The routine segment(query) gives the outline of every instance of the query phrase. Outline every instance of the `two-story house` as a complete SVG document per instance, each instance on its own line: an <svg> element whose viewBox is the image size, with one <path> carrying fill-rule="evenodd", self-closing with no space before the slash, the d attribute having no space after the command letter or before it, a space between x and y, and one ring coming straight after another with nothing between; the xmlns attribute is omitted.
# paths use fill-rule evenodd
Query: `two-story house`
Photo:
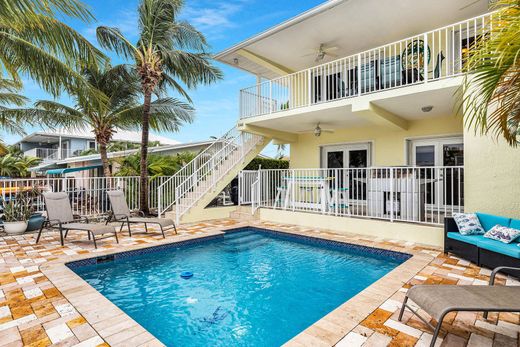
<svg viewBox="0 0 520 347"><path fill-rule="evenodd" d="M257 84L240 89L238 130L283 144L290 144L291 169L242 173L243 202L250 202L263 219L305 225L317 225L436 244L442 243L441 225L444 217L458 211L482 211L519 217L520 185L512 173L520 170L520 152L488 136L478 136L473 129L464 126L463 96L460 92L468 47L485 37L491 15L488 0L456 0L423 1L411 0L381 1L377 0L331 0L235 45L216 55L217 60L256 76ZM195 206L193 193L185 193L193 201L182 208L182 193L178 200L177 215ZM255 144L265 145L265 141L255 140ZM409 223L387 223L398 221Z"/></svg>
<svg viewBox="0 0 520 347"><path fill-rule="evenodd" d="M42 159L42 162L46 164L54 163L65 159L79 156L90 150L98 149L93 132L88 129L81 129L69 130L61 128L54 131L42 131L34 132L24 137L13 145L17 147L27 156L36 157ZM119 130L113 135L113 141L118 141L139 144L141 136L139 132ZM150 134L150 141L159 143L165 145L175 145L181 142L166 137Z"/></svg>

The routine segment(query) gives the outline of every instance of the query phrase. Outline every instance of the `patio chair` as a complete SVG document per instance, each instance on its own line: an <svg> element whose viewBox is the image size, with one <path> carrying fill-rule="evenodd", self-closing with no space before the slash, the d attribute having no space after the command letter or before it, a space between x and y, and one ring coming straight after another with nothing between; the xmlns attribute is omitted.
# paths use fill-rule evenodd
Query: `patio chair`
<svg viewBox="0 0 520 347"><path fill-rule="evenodd" d="M164 239L166 237L164 232L173 228L177 234L176 226L173 220L164 218L148 218L143 216L139 217L134 217L127 204L123 191L119 190L115 190L113 191L107 191L108 196L111 204L112 209L106 223L108 224L111 221L122 222L120 230L121 232L125 224L127 224L129 235L131 238L132 234L130 224L145 224L145 231L148 232L148 224L154 224L159 225Z"/></svg>
<svg viewBox="0 0 520 347"><path fill-rule="evenodd" d="M401 321L406 307L411 311L420 319L434 331L430 346L433 347L440 331L443 320L448 313L458 311L463 311L484 312L484 317L486 320L489 312L520 312L520 302L518 298L520 295L520 286L494 286L495 277L498 272L505 270L513 270L520 271L520 268L502 266L494 269L491 275L489 285L485 286L475 285L415 285L409 289L403 302L399 316L399 321ZM431 316L437 323L435 327L428 321L419 315L417 311L406 302L410 299L419 307Z"/></svg>
<svg viewBox="0 0 520 347"><path fill-rule="evenodd" d="M91 237L97 250L97 240L103 239L111 237L115 237L117 244L118 240L117 234L114 228L106 225L89 223L88 218L75 215L73 213L70 201L67 193L63 192L47 192L42 194L45 201L45 207L47 214L47 219L40 228L36 241L37 244L41 237L42 232L45 227L59 229L61 245L64 246L64 240L67 236L70 230L78 230L87 232L90 241ZM112 234L109 236L97 237L98 235Z"/></svg>
<svg viewBox="0 0 520 347"><path fill-rule="evenodd" d="M338 188L330 188L329 207L329 212L335 212L337 208L342 214L345 213L349 216L351 215L350 211L349 200L349 187L342 187Z"/></svg>

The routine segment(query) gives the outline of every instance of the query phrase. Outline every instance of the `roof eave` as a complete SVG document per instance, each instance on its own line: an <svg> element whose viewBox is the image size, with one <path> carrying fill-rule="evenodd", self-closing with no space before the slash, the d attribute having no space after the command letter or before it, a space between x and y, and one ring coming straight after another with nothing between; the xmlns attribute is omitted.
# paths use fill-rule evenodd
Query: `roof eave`
<svg viewBox="0 0 520 347"><path fill-rule="evenodd" d="M275 26L234 45L214 55L214 59L226 64L231 64L223 59L225 56L236 51L277 33L301 22L335 7L350 0L330 0L322 4L308 10Z"/></svg>

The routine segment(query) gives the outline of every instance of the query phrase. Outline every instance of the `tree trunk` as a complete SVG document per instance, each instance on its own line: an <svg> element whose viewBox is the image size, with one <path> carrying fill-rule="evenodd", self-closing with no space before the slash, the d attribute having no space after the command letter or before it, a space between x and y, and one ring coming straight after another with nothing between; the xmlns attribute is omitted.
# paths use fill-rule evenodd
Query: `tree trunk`
<svg viewBox="0 0 520 347"><path fill-rule="evenodd" d="M144 95L144 99L142 121L142 132L140 164L140 209L145 215L149 215L148 196L149 192L148 185L148 164L147 157L148 153L149 131L150 110L151 100L151 91L145 91Z"/></svg>
<svg viewBox="0 0 520 347"><path fill-rule="evenodd" d="M110 171L108 158L107 151L107 147L106 143L99 143L98 141L100 156L102 164L104 177L111 177L111 173Z"/></svg>

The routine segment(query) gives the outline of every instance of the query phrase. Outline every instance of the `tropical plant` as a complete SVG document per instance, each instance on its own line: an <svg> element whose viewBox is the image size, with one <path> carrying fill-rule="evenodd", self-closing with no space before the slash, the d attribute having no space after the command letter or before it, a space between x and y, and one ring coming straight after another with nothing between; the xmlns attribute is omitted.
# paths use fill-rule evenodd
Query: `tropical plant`
<svg viewBox="0 0 520 347"><path fill-rule="evenodd" d="M276 145L277 149L277 153L276 158L279 159L283 159L285 155L285 152L287 148L287 145L285 144L278 144Z"/></svg>
<svg viewBox="0 0 520 347"><path fill-rule="evenodd" d="M10 153L0 157L0 176L15 177L29 177L30 173L29 169L39 164L41 159L33 157L29 157L14 155Z"/></svg>
<svg viewBox="0 0 520 347"><path fill-rule="evenodd" d="M90 94L84 95L82 89L70 91L70 95L74 102L74 106L68 106L53 100L41 100L36 102L34 108L9 110L4 112L17 117L37 121L50 127L60 127L80 129L91 128L95 136L102 162L105 177L111 177L107 153L113 136L117 129L138 129L141 124L141 115L143 106L138 103L139 85L136 77L129 72L124 66L120 65L112 67L107 65L103 70L84 69L83 74L84 78L96 92L97 95L103 95L106 102L101 102ZM150 106L150 125L152 129L160 131L176 131L183 122L192 120L192 107L175 99L165 97L153 101Z"/></svg>
<svg viewBox="0 0 520 347"><path fill-rule="evenodd" d="M131 60L134 68L139 76L144 99L142 114L142 135L140 165L140 203L141 209L145 214L149 213L147 200L148 192L148 167L147 163L149 128L152 99L152 94L159 94L164 91L166 87L171 87L191 102L187 92L181 84L191 89L199 84L209 84L221 78L221 72L211 64L211 55L205 51L208 47L205 37L189 23L179 20L179 12L184 4L184 0L140 0L138 11L139 40L134 44L123 35L118 28L102 26L97 28L97 37L100 44L103 48L109 49Z"/></svg>
<svg viewBox="0 0 520 347"><path fill-rule="evenodd" d="M21 125L21 120L13 117L2 114L1 111L8 109L12 106L21 106L27 103L30 100L18 93L22 89L22 84L17 81L9 79L4 79L0 78L0 130L12 133L22 134L24 133L23 128ZM0 138L0 155L6 155L9 151L4 142Z"/></svg>
<svg viewBox="0 0 520 347"><path fill-rule="evenodd" d="M172 176L185 165L195 158L196 154L189 152L185 152L167 156L163 155L151 154L148 157L148 175L153 179L160 176ZM114 161L118 163L119 169L115 176L139 176L140 170L140 157L138 153L120 158L114 159Z"/></svg>
<svg viewBox="0 0 520 347"><path fill-rule="evenodd" d="M32 188L27 190L23 190L17 193L13 198L8 201L3 202L3 218L5 222L21 222L28 221L31 216L35 211L34 204L33 204L35 199L38 195L40 193L38 188Z"/></svg>
<svg viewBox="0 0 520 347"><path fill-rule="evenodd" d="M482 29L476 44L470 47L465 65L466 76L461 91L463 95L463 103L466 126L481 134L487 134L491 132L497 137L503 137L510 146L517 146L520 140L520 0L498 0L492 6L499 11L492 15L489 23Z"/></svg>
<svg viewBox="0 0 520 347"><path fill-rule="evenodd" d="M0 69L17 82L21 82L21 75L27 75L35 81L46 91L55 96L59 95L63 90L68 91L82 87L86 93L90 92L87 85L78 71L87 65L96 65L104 60L104 55L76 31L56 18L58 16L74 19L78 19L87 22L93 20L93 16L79 0L0 0Z"/></svg>

